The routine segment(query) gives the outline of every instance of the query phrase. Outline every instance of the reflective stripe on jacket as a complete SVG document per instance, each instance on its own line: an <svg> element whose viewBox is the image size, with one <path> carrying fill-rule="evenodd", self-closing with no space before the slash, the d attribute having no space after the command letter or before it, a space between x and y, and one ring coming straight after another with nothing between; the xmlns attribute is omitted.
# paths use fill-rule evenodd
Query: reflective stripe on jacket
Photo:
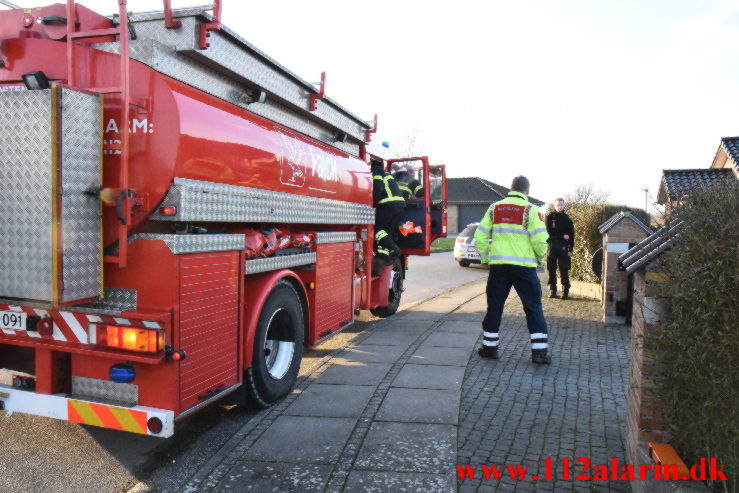
<svg viewBox="0 0 739 493"><path fill-rule="evenodd" d="M392 202L404 202L405 201L401 192L392 175L388 174L383 175L375 174L373 178L374 187L377 192L378 197L376 202L376 206Z"/></svg>
<svg viewBox="0 0 739 493"><path fill-rule="evenodd" d="M489 264L508 264L535 267L542 262L546 253L548 235L543 218L537 206L530 204L526 195L520 192L511 191L506 198L491 205L482 219L475 233L476 247L480 254L481 262Z"/></svg>

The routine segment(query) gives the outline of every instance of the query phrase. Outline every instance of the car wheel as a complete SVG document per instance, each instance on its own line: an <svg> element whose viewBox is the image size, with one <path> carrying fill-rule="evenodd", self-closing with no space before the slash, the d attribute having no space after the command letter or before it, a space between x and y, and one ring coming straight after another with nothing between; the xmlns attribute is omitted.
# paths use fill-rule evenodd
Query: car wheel
<svg viewBox="0 0 739 493"><path fill-rule="evenodd" d="M460 260L459 263L460 266L465 268L470 266L470 262L467 260Z"/></svg>
<svg viewBox="0 0 739 493"><path fill-rule="evenodd" d="M383 318L391 316L398 310L403 289L403 278L404 276L400 256L394 260L392 276L390 284L389 301L388 305L384 306L380 306L370 309L370 312L375 316Z"/></svg>
<svg viewBox="0 0 739 493"><path fill-rule="evenodd" d="M260 314L255 335L252 363L245 376L247 391L251 400L261 407L269 407L292 390L296 382L302 356L304 333L304 321L302 304L298 294L288 281L280 281L269 294Z"/></svg>

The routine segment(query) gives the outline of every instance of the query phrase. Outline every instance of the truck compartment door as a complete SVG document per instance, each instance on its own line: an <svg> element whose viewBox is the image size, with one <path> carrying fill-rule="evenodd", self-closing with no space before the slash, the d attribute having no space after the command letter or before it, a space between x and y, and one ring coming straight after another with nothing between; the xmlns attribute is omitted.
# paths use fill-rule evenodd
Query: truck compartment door
<svg viewBox="0 0 739 493"><path fill-rule="evenodd" d="M399 185L403 186L412 197L406 199L406 208L400 226L400 230L396 236L396 242L405 255L429 255L431 239L431 207L428 156L388 160L388 171L392 173Z"/></svg>
<svg viewBox="0 0 739 493"><path fill-rule="evenodd" d="M29 299L58 304L99 298L102 290L101 223L100 201L96 194L101 185L102 97L63 88L53 87L49 89L0 92L0 262L0 297Z"/></svg>
<svg viewBox="0 0 739 493"><path fill-rule="evenodd" d="M238 251L197 253L179 256L179 348L185 351L186 356L180 363L180 410L186 410L211 399L239 382L240 279L243 275L240 265L242 254Z"/></svg>
<svg viewBox="0 0 739 493"><path fill-rule="evenodd" d="M431 208L431 241L441 237L446 237L447 233L447 193L446 182L445 165L431 165L429 168L429 189Z"/></svg>

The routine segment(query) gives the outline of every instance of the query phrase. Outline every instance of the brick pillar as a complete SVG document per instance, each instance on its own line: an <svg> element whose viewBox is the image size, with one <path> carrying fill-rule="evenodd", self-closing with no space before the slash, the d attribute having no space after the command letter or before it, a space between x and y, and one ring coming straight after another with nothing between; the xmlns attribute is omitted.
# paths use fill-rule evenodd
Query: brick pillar
<svg viewBox="0 0 739 493"><path fill-rule="evenodd" d="M634 287L635 291L632 322L630 372L627 400L627 414L626 447L628 464L652 464L648 451L648 442L667 443L669 439L663 419L663 411L656 392L658 375L654 362L655 335L662 330L662 319L666 302L660 295L660 283L663 277L650 265L634 273ZM631 489L635 493L651 491L643 481L634 481Z"/></svg>
<svg viewBox="0 0 739 493"><path fill-rule="evenodd" d="M604 261L603 259L602 291L603 321L607 323L626 323L626 318L624 314L627 310L629 295L629 273L618 270L618 257L646 237L647 233L631 219L630 213L626 211L622 220L604 233L603 241Z"/></svg>

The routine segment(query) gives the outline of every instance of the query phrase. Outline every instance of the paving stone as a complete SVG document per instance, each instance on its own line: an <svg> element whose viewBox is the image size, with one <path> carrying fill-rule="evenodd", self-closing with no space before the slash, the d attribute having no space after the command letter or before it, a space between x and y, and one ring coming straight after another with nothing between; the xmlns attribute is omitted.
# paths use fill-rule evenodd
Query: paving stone
<svg viewBox="0 0 739 493"><path fill-rule="evenodd" d="M440 311L432 310L431 307L427 307L426 310L409 310L400 312L394 316L401 320L424 321L432 322L436 321L444 317L447 313L447 311Z"/></svg>
<svg viewBox="0 0 739 493"><path fill-rule="evenodd" d="M423 492L456 493L456 486L454 478L448 474L401 473L396 472L358 471L354 470L350 475L344 491L351 492L372 492L376 493L385 492L403 492L414 493Z"/></svg>
<svg viewBox="0 0 739 493"><path fill-rule="evenodd" d="M394 333L390 337L386 332L378 331L380 332L375 332L363 341L364 344L373 345L381 345L402 347L404 350L412 344L422 333L422 331L407 331Z"/></svg>
<svg viewBox="0 0 739 493"><path fill-rule="evenodd" d="M420 472L448 474L456 459L456 427L451 425L385 422L374 422L369 430L355 462L355 469L379 471Z"/></svg>
<svg viewBox="0 0 739 493"><path fill-rule="evenodd" d="M464 348L470 350L476 343L482 334L481 329L474 333L463 333L441 332L433 332L423 343L424 346L449 347Z"/></svg>
<svg viewBox="0 0 739 493"><path fill-rule="evenodd" d="M380 383L392 366L392 363L374 363L352 362L344 362L336 361L314 382L324 384L370 385L374 386Z"/></svg>
<svg viewBox="0 0 739 493"><path fill-rule="evenodd" d="M409 363L430 365L453 366L460 366L465 367L471 351L467 348L440 347L423 345L410 357Z"/></svg>
<svg viewBox="0 0 739 493"><path fill-rule="evenodd" d="M462 333L464 334L469 333L474 334L479 337L481 333L481 325L476 323L472 323L465 321L444 321L435 331L435 333L443 332Z"/></svg>
<svg viewBox="0 0 739 493"><path fill-rule="evenodd" d="M238 492L273 492L277 493L286 492L322 492L331 471L331 465L301 464L266 462L240 461L235 464L218 484L214 490L221 492L233 491Z"/></svg>
<svg viewBox="0 0 739 493"><path fill-rule="evenodd" d="M299 395L283 414L287 415L337 417L356 418L362 413L374 391L374 387L355 385L328 385L313 383Z"/></svg>
<svg viewBox="0 0 739 493"><path fill-rule="evenodd" d="M484 312L472 312L468 313L462 312L456 312L449 315L447 321L462 321L472 323L481 323L484 316Z"/></svg>
<svg viewBox="0 0 739 493"><path fill-rule="evenodd" d="M246 453L244 458L262 461L295 462L306 464L332 464L337 460L357 420L350 418L341 418L285 416L280 416L275 421Z"/></svg>
<svg viewBox="0 0 739 493"><path fill-rule="evenodd" d="M424 389L457 389L461 387L465 369L460 367L407 364L401 370L393 382L391 387L404 387Z"/></svg>
<svg viewBox="0 0 739 493"><path fill-rule="evenodd" d="M429 423L439 423L456 425L458 421L460 390L444 390L401 388L390 388L375 418L380 421L412 422Z"/></svg>
<svg viewBox="0 0 739 493"><path fill-rule="evenodd" d="M493 362L479 358L473 353L467 366L460 405L459 450L458 463L477 464L513 464L530 465L530 473L544 474L543 458L553 458L556 477L561 477L562 458L569 457L572 465L578 456L617 458L622 462L625 454L620 431L625 428L630 336L628 327L602 324L598 321L602 310L599 302L583 300L575 304L543 299L544 311L549 328L550 353L554 356L552 365L539 367L530 363L529 340L525 317L519 300L513 295L506 305L501 326L501 359ZM534 481L514 482L507 479L495 485L481 484L479 491L573 491L576 487L588 491L628 491L628 482L615 481L604 484L588 481ZM466 486L458 480L460 491ZM571 466L572 477L578 472ZM460 314L460 319L472 315Z"/></svg>
<svg viewBox="0 0 739 493"><path fill-rule="evenodd" d="M375 332L414 332L412 331L423 332L428 328L430 322L422 320L403 319L394 317L388 320L383 324L374 329Z"/></svg>
<svg viewBox="0 0 739 493"><path fill-rule="evenodd" d="M341 360L363 362L373 362L384 363L382 362L394 363L402 354L405 350L403 347L382 345L371 345L363 343L355 347L347 350L339 354L337 358Z"/></svg>

